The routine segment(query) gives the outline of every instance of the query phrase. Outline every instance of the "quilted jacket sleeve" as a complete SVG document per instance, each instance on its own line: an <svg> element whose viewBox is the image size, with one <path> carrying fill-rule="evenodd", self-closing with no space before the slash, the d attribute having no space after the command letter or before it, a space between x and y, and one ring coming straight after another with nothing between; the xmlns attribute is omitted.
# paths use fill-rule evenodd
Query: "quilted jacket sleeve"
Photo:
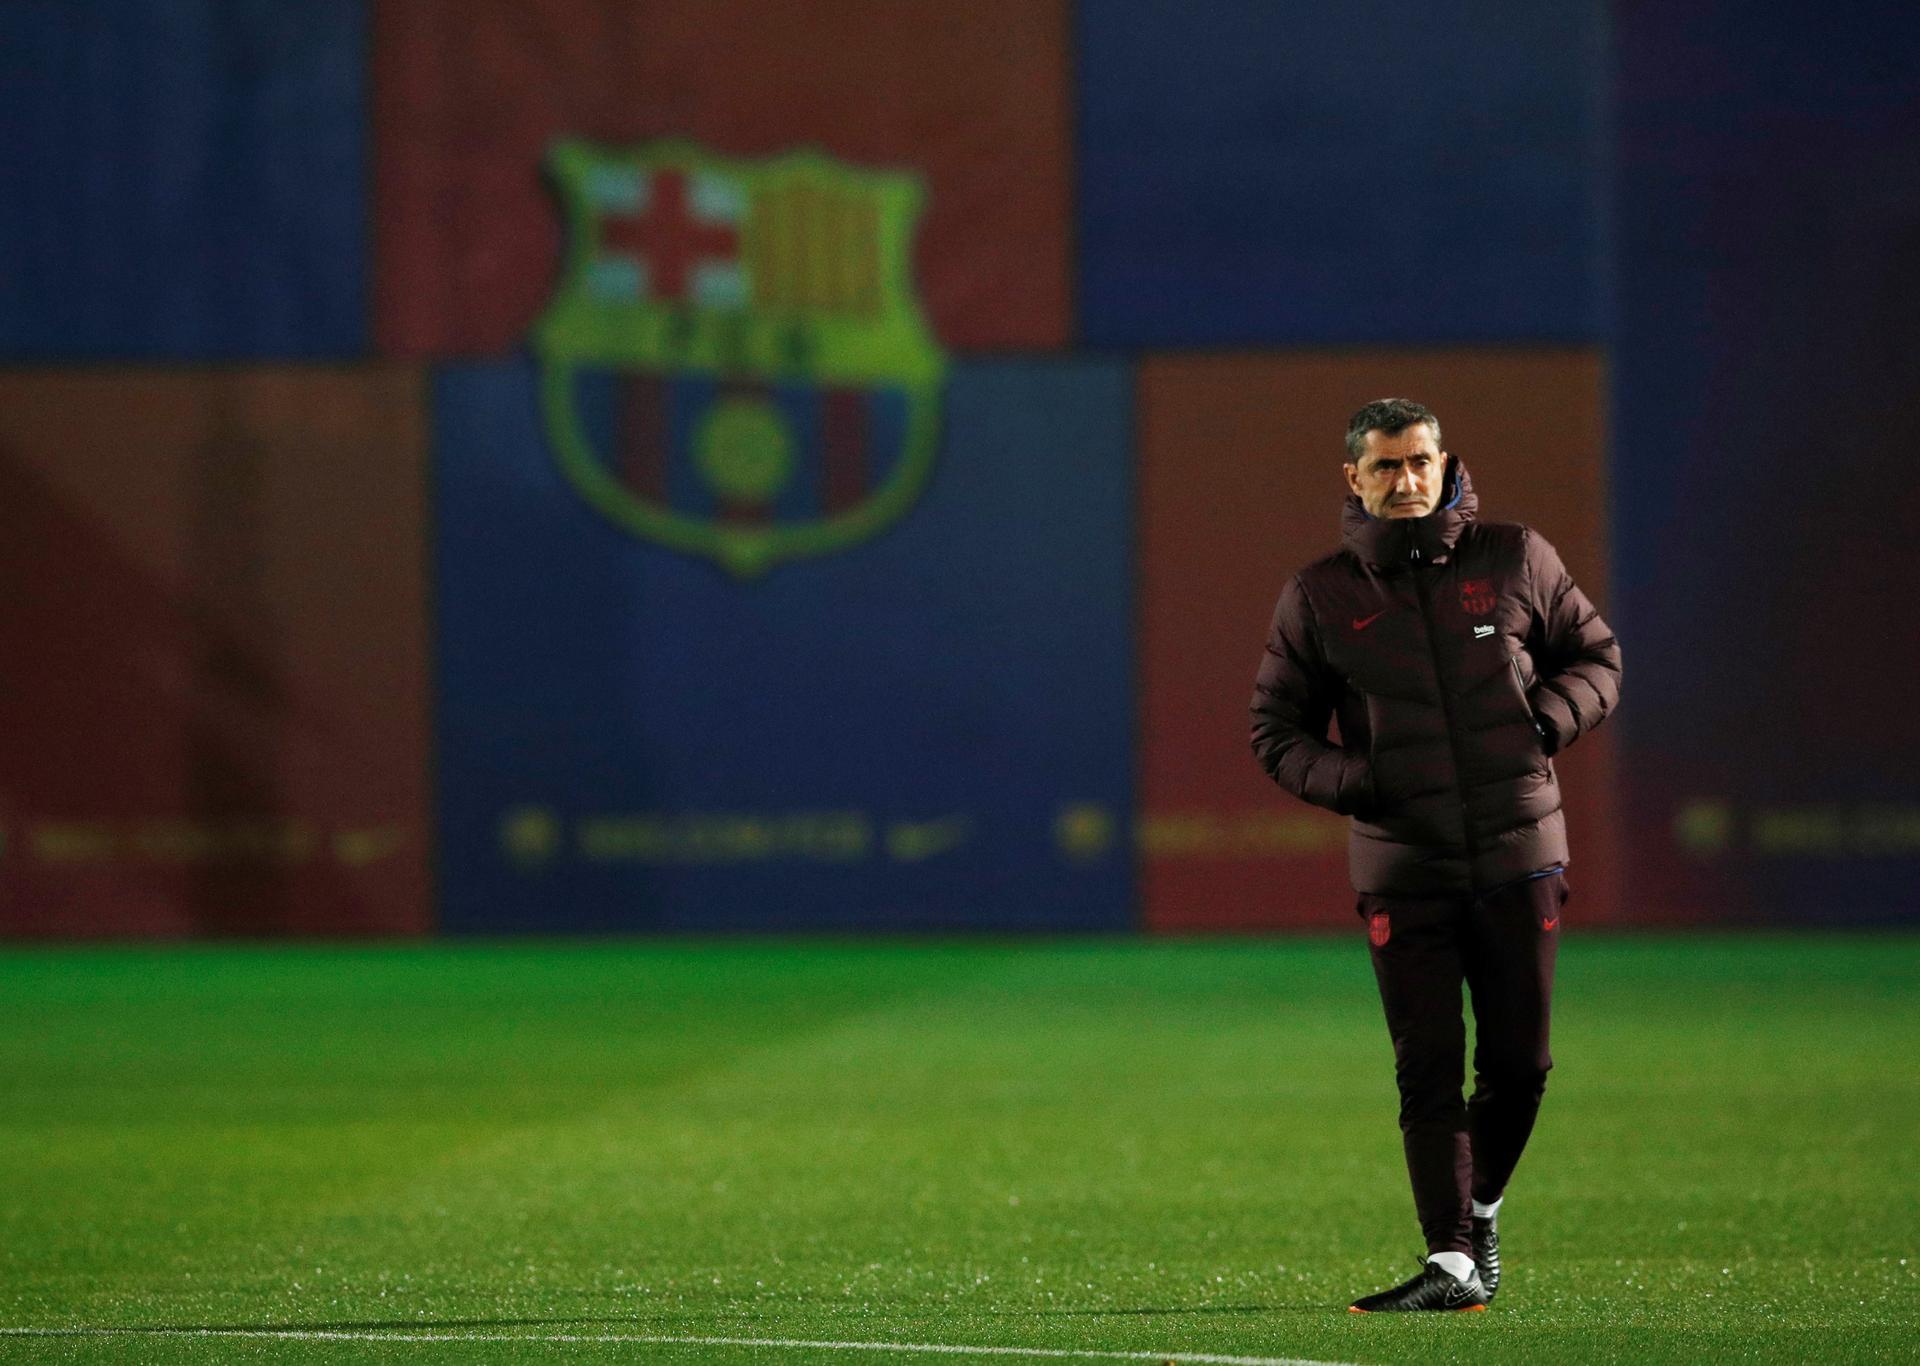
<svg viewBox="0 0 1920 1366"><path fill-rule="evenodd" d="M1328 744L1326 734L1340 683L1318 650L1310 603L1297 577L1288 583L1278 602L1257 677L1252 702L1251 744L1257 760L1274 781L1300 798L1343 815L1366 814L1374 802L1371 768L1365 756Z"/></svg>
<svg viewBox="0 0 1920 1366"><path fill-rule="evenodd" d="M1535 620L1533 631L1539 681L1529 699L1543 728L1547 753L1557 753L1604 720L1619 702L1622 669L1620 648L1610 628L1570 577L1553 546L1535 532L1527 532L1527 555Z"/></svg>

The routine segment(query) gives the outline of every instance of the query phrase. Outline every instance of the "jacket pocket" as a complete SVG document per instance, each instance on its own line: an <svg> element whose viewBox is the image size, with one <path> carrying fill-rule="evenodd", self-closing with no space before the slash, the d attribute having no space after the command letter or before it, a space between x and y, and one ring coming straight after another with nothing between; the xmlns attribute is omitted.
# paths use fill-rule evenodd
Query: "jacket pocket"
<svg viewBox="0 0 1920 1366"><path fill-rule="evenodd" d="M1366 733L1363 751L1366 760L1373 797L1371 808L1363 817L1371 822L1377 821L1391 805L1390 786L1381 770L1379 759L1381 727L1379 702L1372 693L1356 689L1366 721Z"/></svg>
<svg viewBox="0 0 1920 1366"><path fill-rule="evenodd" d="M1537 758L1537 770L1543 772L1550 771L1541 724L1531 705L1519 655L1509 655L1509 663L1521 714L1528 729L1529 741Z"/></svg>

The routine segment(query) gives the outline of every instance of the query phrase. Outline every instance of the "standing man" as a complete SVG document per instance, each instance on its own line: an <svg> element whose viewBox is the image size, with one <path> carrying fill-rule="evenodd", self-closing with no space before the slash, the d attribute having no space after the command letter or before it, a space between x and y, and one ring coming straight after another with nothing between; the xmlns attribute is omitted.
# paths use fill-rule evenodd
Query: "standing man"
<svg viewBox="0 0 1920 1366"><path fill-rule="evenodd" d="M1549 1004L1569 855L1552 756L1600 723L1617 704L1622 666L1616 640L1545 539L1522 525L1476 522L1478 502L1464 466L1444 452L1438 418L1417 402L1386 398L1366 405L1348 423L1341 550L1302 569L1281 592L1252 699L1252 750L1275 782L1306 801L1352 818L1348 858L1395 1053L1404 1153L1429 1254L1417 1277L1352 1304L1353 1312L1484 1309L1499 1286L1498 1208L1534 1124L1549 1067ZM1465 1037L1460 992L1466 982L1476 1023L1474 1094L1463 1103ZM1329 718L1338 720L1338 744L1329 743Z"/></svg>

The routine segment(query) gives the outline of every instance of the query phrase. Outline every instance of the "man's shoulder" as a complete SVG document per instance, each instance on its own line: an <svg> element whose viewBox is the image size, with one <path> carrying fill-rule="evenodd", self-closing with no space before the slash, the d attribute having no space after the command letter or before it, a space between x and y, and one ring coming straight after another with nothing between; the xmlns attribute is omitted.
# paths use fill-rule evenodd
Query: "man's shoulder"
<svg viewBox="0 0 1920 1366"><path fill-rule="evenodd" d="M1525 524L1505 521L1482 521L1477 520L1468 524L1463 535L1517 545L1524 543L1526 537L1539 535Z"/></svg>
<svg viewBox="0 0 1920 1366"><path fill-rule="evenodd" d="M1339 585L1350 581L1358 572L1358 566L1348 551L1336 550L1309 563L1290 576L1283 586L1277 611L1281 618L1307 623L1321 615L1325 602L1336 593Z"/></svg>
<svg viewBox="0 0 1920 1366"><path fill-rule="evenodd" d="M1349 577L1359 572L1359 566L1352 553L1344 549L1337 549L1303 566L1294 577L1296 581L1308 586L1335 577Z"/></svg>
<svg viewBox="0 0 1920 1366"><path fill-rule="evenodd" d="M1483 554L1520 560L1529 554L1531 544L1540 540L1538 533L1522 523L1491 521L1474 521L1465 528L1462 538L1471 548Z"/></svg>

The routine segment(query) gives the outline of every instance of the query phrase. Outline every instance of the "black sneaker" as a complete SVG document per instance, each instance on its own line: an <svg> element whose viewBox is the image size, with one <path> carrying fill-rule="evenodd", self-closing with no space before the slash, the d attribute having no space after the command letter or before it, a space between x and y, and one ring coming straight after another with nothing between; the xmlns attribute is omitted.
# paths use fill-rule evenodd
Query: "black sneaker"
<svg viewBox="0 0 1920 1366"><path fill-rule="evenodd" d="M1349 1306L1350 1313L1421 1311L1462 1312L1486 1310L1488 1297L1477 1273L1464 1283L1437 1264L1425 1262L1419 1275L1392 1289L1362 1298Z"/></svg>
<svg viewBox="0 0 1920 1366"><path fill-rule="evenodd" d="M1497 1221L1492 1218L1472 1217L1470 1233L1473 1259L1489 1303L1497 1292L1500 1281L1501 1270Z"/></svg>

